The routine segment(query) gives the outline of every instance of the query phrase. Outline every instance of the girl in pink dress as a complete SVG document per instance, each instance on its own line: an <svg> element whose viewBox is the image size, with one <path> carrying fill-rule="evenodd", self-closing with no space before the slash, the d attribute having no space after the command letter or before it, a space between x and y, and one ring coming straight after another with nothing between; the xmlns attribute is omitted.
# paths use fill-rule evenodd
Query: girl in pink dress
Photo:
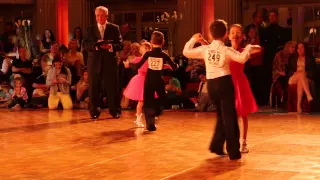
<svg viewBox="0 0 320 180"><path fill-rule="evenodd" d="M248 128L248 113L258 112L258 108L250 87L250 85L246 76L244 73L244 65L231 60L230 65L230 69L235 90L235 94L236 106L237 113L241 120L242 133L241 142L241 153L247 153L249 152L246 141ZM232 44L232 48L240 52L243 50L241 44L244 38L244 34L242 26L237 24L235 24L230 27L230 31L229 38Z"/></svg>
<svg viewBox="0 0 320 180"><path fill-rule="evenodd" d="M136 109L136 114L137 118L135 122L138 127L144 127L143 123L142 122L142 111L143 105L144 83L146 74L148 67L148 65L147 60L142 67L138 70L138 74L133 77L128 84L123 94L126 98L134 100L139 102L138 103ZM148 42L143 42L140 47L140 52L142 55L141 57L137 57L132 60L130 60L130 63L138 63L146 52L151 50L152 48L151 44Z"/></svg>

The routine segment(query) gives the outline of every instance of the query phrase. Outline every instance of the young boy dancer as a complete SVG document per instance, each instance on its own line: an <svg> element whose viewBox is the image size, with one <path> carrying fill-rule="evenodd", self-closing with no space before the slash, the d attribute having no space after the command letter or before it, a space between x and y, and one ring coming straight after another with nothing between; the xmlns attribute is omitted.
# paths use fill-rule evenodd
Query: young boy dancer
<svg viewBox="0 0 320 180"><path fill-rule="evenodd" d="M161 109L164 105L166 96L164 84L162 77L162 72L165 62L169 64L173 70L177 69L178 67L170 58L168 55L163 52L161 48L164 43L164 35L158 31L153 31L151 38L152 50L145 53L141 61L135 65L137 70L148 60L148 68L144 84L144 110L147 128L148 131L156 131L155 122L155 117L161 115ZM155 92L157 93L158 99L155 98Z"/></svg>
<svg viewBox="0 0 320 180"><path fill-rule="evenodd" d="M239 141L239 127L237 119L237 113L235 107L234 88L229 67L229 64L231 60L241 63L245 63L249 58L252 51L259 51L261 47L249 45L240 53L224 45L224 41L228 36L228 32L227 23L222 20L217 20L210 24L210 30L213 40L211 44L198 47L193 49L194 44L203 40L202 36L199 34L195 34L190 41L186 43L183 53L187 58L196 58L205 60L208 92L211 99L217 107L217 122L214 135L210 145L210 151L219 155L224 155L223 147L225 140L227 143L227 151L231 160L241 159L241 155L239 150L240 146Z"/></svg>

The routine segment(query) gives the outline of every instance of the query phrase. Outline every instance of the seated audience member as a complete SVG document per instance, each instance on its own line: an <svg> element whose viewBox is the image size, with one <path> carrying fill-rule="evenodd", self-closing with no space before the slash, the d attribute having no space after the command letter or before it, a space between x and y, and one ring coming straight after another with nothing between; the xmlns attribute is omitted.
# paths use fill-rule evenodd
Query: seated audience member
<svg viewBox="0 0 320 180"><path fill-rule="evenodd" d="M177 68L174 72L173 70L173 76L177 78L180 82L181 87L182 91L184 91L187 85L187 84L190 80L190 73L186 71L186 69L188 66L188 58L187 58L181 54L174 57L174 62L179 65L178 70Z"/></svg>
<svg viewBox="0 0 320 180"><path fill-rule="evenodd" d="M1 64L0 62L1 67L0 74L0 82L9 81L9 77L10 77L12 73L11 69L12 63L12 59L8 58L4 56L0 55L0 57L1 61L0 59Z"/></svg>
<svg viewBox="0 0 320 180"><path fill-rule="evenodd" d="M53 30L47 29L46 29L43 34L40 42L40 52L43 53L49 53L51 49L52 43L53 42L56 40L54 35L52 31Z"/></svg>
<svg viewBox="0 0 320 180"><path fill-rule="evenodd" d="M81 66L80 62L78 60L73 63L70 62L72 61L71 59L67 60L68 56L69 56L70 59L69 52L70 52L68 48L64 45L61 45L59 48L59 52L62 56L64 64L64 66L68 68L70 71L72 78L71 82L71 86L77 84L77 83L80 79L81 75ZM72 100L74 96L75 97L76 96L72 94L72 91L71 94ZM70 57L73 58L75 57ZM79 75L77 74L80 73ZM78 70L79 68L80 70Z"/></svg>
<svg viewBox="0 0 320 180"><path fill-rule="evenodd" d="M48 101L48 105L49 109L57 109L60 102L65 110L73 109L72 108L72 102L70 94L71 76L70 70L68 68L64 67L62 59L60 56L55 56L53 63L53 67L49 70L47 76L46 83L50 88L50 92Z"/></svg>
<svg viewBox="0 0 320 180"><path fill-rule="evenodd" d="M3 83L2 85L1 83L0 90L0 108L4 108L8 107L8 106L11 102L11 96L9 92L9 83Z"/></svg>
<svg viewBox="0 0 320 180"><path fill-rule="evenodd" d="M50 51L50 52L42 56L41 62L42 61L43 61L47 62L47 66L46 71L47 73L52 66L53 62L55 56L59 54L59 46L58 42L51 42Z"/></svg>
<svg viewBox="0 0 320 180"><path fill-rule="evenodd" d="M169 108L171 106L172 109L177 109L180 107L182 100L181 96L182 92L179 80L177 78L173 77L172 76L172 72L168 70L165 70L164 73L163 77L165 85L165 89L167 94L167 108Z"/></svg>
<svg viewBox="0 0 320 180"><path fill-rule="evenodd" d="M69 49L70 49L68 53L66 54L65 59L65 64L67 64L67 67L74 66L76 70L75 74L72 74L72 76L76 76L81 77L81 69L84 65L84 60L83 55L82 53L77 51L77 49L79 46L78 41L76 39L72 39L69 44Z"/></svg>
<svg viewBox="0 0 320 180"><path fill-rule="evenodd" d="M270 103L272 107L276 107L275 106L280 104L281 103L281 99L283 99L282 103L285 104L287 100L286 91L287 93L288 80L289 78L287 74L286 75L287 70L288 62L289 57L294 53L296 42L292 41L288 41L290 42L287 42L283 50L277 53L273 61L273 70L272 72L273 80ZM283 98L277 96L272 93L277 91L273 88L277 88L277 84L281 85L281 88L284 93L281 94L283 94Z"/></svg>
<svg viewBox="0 0 320 180"><path fill-rule="evenodd" d="M205 69L205 64L203 60L195 59L189 59L188 61L188 65L186 69L186 72L190 73L190 81L194 82L194 81L198 82L200 81L199 76L197 73L199 71ZM194 47L196 48L197 47L201 46L200 42L199 44L198 42Z"/></svg>
<svg viewBox="0 0 320 180"><path fill-rule="evenodd" d="M80 27L76 27L74 30L73 39L77 41L77 51L80 52L81 52L82 46L83 36L83 32L81 28Z"/></svg>
<svg viewBox="0 0 320 180"><path fill-rule="evenodd" d="M32 86L33 86L34 90L32 96L32 98L30 104L31 107L46 107L48 103L49 92L49 88L46 84L46 80L47 76L46 71L47 66L47 62L45 61L41 61L42 74L36 78Z"/></svg>
<svg viewBox="0 0 320 180"><path fill-rule="evenodd" d="M22 107L27 103L28 99L27 91L26 90L23 86L23 82L22 78L15 78L14 81L14 87L9 92L11 96L12 100L12 101L8 106L8 108L16 109L20 109Z"/></svg>
<svg viewBox="0 0 320 180"><path fill-rule="evenodd" d="M71 88L74 90L76 90L76 99L78 103L79 101L79 108L84 109L88 109L89 98L88 93L88 89L89 85L88 80L88 75L87 68L84 68L83 70L83 74L80 80L76 85Z"/></svg>
<svg viewBox="0 0 320 180"><path fill-rule="evenodd" d="M9 34L7 41L5 41L3 45L4 49L3 51L6 53L13 53L17 52L18 47L17 46L17 39L16 35L12 34L10 36Z"/></svg>
<svg viewBox="0 0 320 180"><path fill-rule="evenodd" d="M125 66L123 62L126 61L127 61L128 57L129 57L132 43L128 41L124 41L124 47L122 51L120 52L118 60L118 64L119 84L121 92L127 85L129 81L127 77L125 75Z"/></svg>
<svg viewBox="0 0 320 180"><path fill-rule="evenodd" d="M306 47L307 46L302 43L297 43L295 51L295 55L290 58L289 57L288 66L288 74L289 80L288 84L293 85L297 84L297 112L300 113L302 112L301 104L303 95L305 93L309 102L313 100L313 97L310 91L309 85L309 81L311 82L314 77L315 60L314 59L307 51Z"/></svg>
<svg viewBox="0 0 320 180"><path fill-rule="evenodd" d="M17 59L13 60L12 65L12 70L13 74L19 74L23 78L25 87L27 91L28 95L28 97L31 97L32 95L32 88L33 78L32 71L33 65L31 60L29 60L30 56L27 51L26 48L22 47L20 47L19 50L19 59Z"/></svg>
<svg viewBox="0 0 320 180"><path fill-rule="evenodd" d="M210 112L215 110L213 103L210 99L207 90L207 81L205 73L205 71L198 71L200 81L198 92L195 97L190 98L190 99L195 105L196 110L200 112Z"/></svg>
<svg viewBox="0 0 320 180"><path fill-rule="evenodd" d="M14 87L15 85L15 81L13 81L17 78L22 78L20 79L24 80L22 76L19 74L12 74L14 75L10 76L9 83L10 81L10 87Z"/></svg>
<svg viewBox="0 0 320 180"><path fill-rule="evenodd" d="M43 71L42 72L41 61L41 57L40 55L36 55L33 60L32 62L33 66L32 73L33 77L35 78L41 75Z"/></svg>

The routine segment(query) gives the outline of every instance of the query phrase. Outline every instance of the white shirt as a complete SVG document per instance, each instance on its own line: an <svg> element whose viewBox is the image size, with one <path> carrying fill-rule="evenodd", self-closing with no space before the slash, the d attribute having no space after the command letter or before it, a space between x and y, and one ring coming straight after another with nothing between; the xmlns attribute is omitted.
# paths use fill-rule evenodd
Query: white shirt
<svg viewBox="0 0 320 180"><path fill-rule="evenodd" d="M104 38L104 34L106 27L107 21L104 25L100 25L102 24L97 23L99 32L100 32L101 38L102 40ZM103 32L101 32L101 30L103 27Z"/></svg>
<svg viewBox="0 0 320 180"><path fill-rule="evenodd" d="M229 47L225 46L223 42L217 40L213 40L211 44L207 45L203 45L197 48L193 48L196 42L195 38L191 38L186 44L183 51L183 55L189 58L200 59L204 59L206 67L206 75L207 79L213 79L231 74L229 64L231 60L244 64L250 57L251 45L249 45L244 49L242 53L241 53Z"/></svg>

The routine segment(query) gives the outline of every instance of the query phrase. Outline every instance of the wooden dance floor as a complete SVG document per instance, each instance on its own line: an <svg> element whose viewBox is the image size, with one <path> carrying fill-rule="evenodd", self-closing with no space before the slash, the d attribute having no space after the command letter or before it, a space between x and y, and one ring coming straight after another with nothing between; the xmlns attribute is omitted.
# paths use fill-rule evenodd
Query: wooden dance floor
<svg viewBox="0 0 320 180"><path fill-rule="evenodd" d="M167 112L157 121L158 131L151 133L135 128L133 122L135 118L134 112L125 111L120 120L109 119L109 115L104 111L100 120L95 121L89 120L87 111L80 110L70 111L53 111L43 110L14 112L3 109L0 112L1 121L0 128L1 141L0 158L0 179L79 179L138 180L169 179L177 180L202 179L248 180L315 179L320 179L320 115L272 114L255 114L249 117L249 126L248 143L250 152L244 155L240 161L230 161L228 157L218 157L207 150L215 122L215 113Z"/></svg>

